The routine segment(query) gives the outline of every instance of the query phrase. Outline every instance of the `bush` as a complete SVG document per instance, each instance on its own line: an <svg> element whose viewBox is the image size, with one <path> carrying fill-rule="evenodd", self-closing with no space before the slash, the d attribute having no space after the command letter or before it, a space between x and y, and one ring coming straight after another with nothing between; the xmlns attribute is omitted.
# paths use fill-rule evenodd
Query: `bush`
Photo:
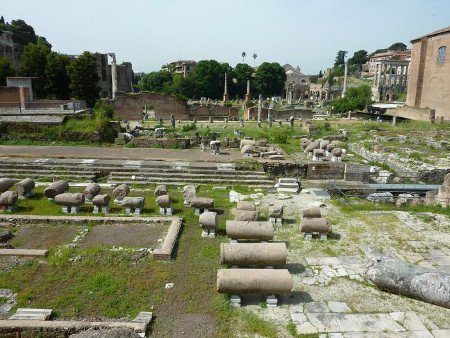
<svg viewBox="0 0 450 338"><path fill-rule="evenodd" d="M181 129L182 129L182 132L188 132L194 130L198 129L197 128L196 124L193 121L192 123L186 124L183 125Z"/></svg>

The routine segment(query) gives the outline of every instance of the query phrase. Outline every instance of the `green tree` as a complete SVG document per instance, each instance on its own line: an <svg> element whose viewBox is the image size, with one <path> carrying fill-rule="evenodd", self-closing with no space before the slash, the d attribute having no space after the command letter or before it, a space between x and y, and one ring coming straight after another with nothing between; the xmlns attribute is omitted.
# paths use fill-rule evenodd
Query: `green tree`
<svg viewBox="0 0 450 338"><path fill-rule="evenodd" d="M360 70L362 66L362 65L366 63L368 59L368 52L365 50L360 50L356 52L355 52L352 57L348 60L348 64L351 65L355 65L359 67Z"/></svg>
<svg viewBox="0 0 450 338"><path fill-rule="evenodd" d="M198 90L197 83L191 74L184 78L181 74L176 74L173 78L173 83L169 86L165 87L163 93L174 95L181 99L186 100L186 98L193 98L197 97Z"/></svg>
<svg viewBox="0 0 450 338"><path fill-rule="evenodd" d="M46 38L42 36L38 36L37 39L37 45L42 45L46 46L50 51L52 47L52 46L47 40Z"/></svg>
<svg viewBox="0 0 450 338"><path fill-rule="evenodd" d="M224 78L224 73L225 67L215 60L200 60L197 64L192 74L194 79L197 84L198 91L196 97L208 97L214 99L219 99L223 96Z"/></svg>
<svg viewBox="0 0 450 338"><path fill-rule="evenodd" d="M356 87L352 87L347 90L345 97L337 100L333 103L333 110L340 113L344 113L349 111L362 110L369 104L371 103L371 88L367 85Z"/></svg>
<svg viewBox="0 0 450 338"><path fill-rule="evenodd" d="M371 55L373 55L387 52L389 50L385 48L382 49L378 49L374 51Z"/></svg>
<svg viewBox="0 0 450 338"><path fill-rule="evenodd" d="M14 76L16 72L14 67L7 57L0 57L0 86L6 86L6 78L9 77Z"/></svg>
<svg viewBox="0 0 450 338"><path fill-rule="evenodd" d="M334 67L344 67L345 63L345 58L348 52L346 51L339 50L335 59Z"/></svg>
<svg viewBox="0 0 450 338"><path fill-rule="evenodd" d="M236 81L234 88L236 94L240 97L244 97L247 91L247 80L251 80L254 72L253 68L247 64L243 63L238 63L235 67L232 73L234 79L235 77Z"/></svg>
<svg viewBox="0 0 450 338"><path fill-rule="evenodd" d="M45 70L47 62L47 56L50 54L50 50L44 45L39 45L31 43L24 47L21 58L21 62L19 68L19 73L21 76L38 77L38 79L35 83L34 91L37 98L45 98L45 91L43 86L46 82L46 75Z"/></svg>
<svg viewBox="0 0 450 338"><path fill-rule="evenodd" d="M281 95L284 88L285 83L286 79L286 74L284 68L278 63L273 63L263 62L258 68L255 74L255 82L258 93L266 97L272 96L276 96Z"/></svg>
<svg viewBox="0 0 450 338"><path fill-rule="evenodd" d="M31 43L37 43L37 35L36 35L33 27L29 25L23 20L19 19L20 20L12 20L10 24L6 24L5 29L11 31L13 34L13 40L20 45L25 46Z"/></svg>
<svg viewBox="0 0 450 338"><path fill-rule="evenodd" d="M159 92L163 92L165 87L171 86L173 82L173 74L166 70L160 70L160 71L148 73L142 77L140 85L142 90L147 91Z"/></svg>
<svg viewBox="0 0 450 338"><path fill-rule="evenodd" d="M69 86L72 98L85 100L88 106L91 108L99 97L99 93L100 89L98 85L99 78L97 65L95 55L87 51L86 51L70 63L67 67L67 71L69 76L70 82Z"/></svg>
<svg viewBox="0 0 450 338"><path fill-rule="evenodd" d="M44 87L46 97L54 99L70 99L70 92L69 85L70 81L67 72L67 67L70 62L69 56L61 54L54 52L52 52L47 55L45 70L45 75L46 81Z"/></svg>
<svg viewBox="0 0 450 338"><path fill-rule="evenodd" d="M403 43L402 42L398 42L393 44L389 47L388 46L388 50L395 51L405 51L407 50L407 46Z"/></svg>

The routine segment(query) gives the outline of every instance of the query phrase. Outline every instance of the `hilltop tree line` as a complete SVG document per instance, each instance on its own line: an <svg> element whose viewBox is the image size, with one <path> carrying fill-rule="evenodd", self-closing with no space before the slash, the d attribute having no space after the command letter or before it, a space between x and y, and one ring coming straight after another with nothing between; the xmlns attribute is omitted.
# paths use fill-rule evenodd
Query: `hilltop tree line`
<svg viewBox="0 0 450 338"><path fill-rule="evenodd" d="M163 66L161 70L144 75L140 83L140 90L150 91L180 96L188 98L198 99L202 97L207 97L213 99L222 99L224 91L224 82L225 72L227 75L227 89L230 98L241 98L245 96L247 89L247 80L251 81L251 93L254 98L261 93L264 97L276 96L282 93L286 79L285 69L279 64L264 62L256 69L245 63L239 63L233 68L227 63L220 63L215 60L201 60L196 65L195 69L185 77L181 74L176 74L167 66Z"/></svg>
<svg viewBox="0 0 450 338"><path fill-rule="evenodd" d="M13 40L22 46L22 52L20 65L17 70L6 57L0 57L0 86L6 86L6 77L17 76L27 76L40 78L36 81L35 94L38 99L81 99L86 100L88 106L92 106L98 98L100 89L97 84L99 79L95 55L87 51L76 58L71 58L67 55L58 53L51 50L52 46L46 39L35 34L33 27L27 24L22 20L12 20L11 23L5 23L4 17L0 17L0 31L9 31L13 33Z"/></svg>

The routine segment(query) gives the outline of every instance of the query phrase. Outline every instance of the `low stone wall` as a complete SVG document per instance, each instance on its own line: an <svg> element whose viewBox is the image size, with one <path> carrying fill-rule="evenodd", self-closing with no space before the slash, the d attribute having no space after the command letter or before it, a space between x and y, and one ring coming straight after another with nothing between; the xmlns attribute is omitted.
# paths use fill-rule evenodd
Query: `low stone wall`
<svg viewBox="0 0 450 338"><path fill-rule="evenodd" d="M133 146L141 148L158 148L181 149L186 149L190 147L190 138L178 138L174 139L166 138L160 138L142 137L138 137L133 139L131 143Z"/></svg>
<svg viewBox="0 0 450 338"><path fill-rule="evenodd" d="M195 104L190 107L190 115L192 119L194 118L198 119L211 117L220 118L237 119L239 115L239 109L235 107L227 107L216 105L203 105Z"/></svg>
<svg viewBox="0 0 450 338"><path fill-rule="evenodd" d="M304 178L307 176L308 164L303 163L281 162L264 162L262 164L264 172L273 177L281 177L300 178Z"/></svg>
<svg viewBox="0 0 450 338"><path fill-rule="evenodd" d="M396 116L414 120L425 121L430 122L434 120L435 118L435 111L431 109L423 108L418 108L406 106L405 106L390 110L388 112L389 115L394 115Z"/></svg>
<svg viewBox="0 0 450 338"><path fill-rule="evenodd" d="M301 118L303 120L312 118L314 113L311 109L305 108L298 109L279 110L272 110L272 119L283 119L281 120L289 119L292 115L297 120ZM258 113L258 107L249 107L244 113L244 120L256 120ZM267 121L268 115L268 108L262 108L262 119Z"/></svg>
<svg viewBox="0 0 450 338"><path fill-rule="evenodd" d="M308 163L307 174L307 179L317 180L338 179L344 179L345 164L341 162L312 162Z"/></svg>
<svg viewBox="0 0 450 338"><path fill-rule="evenodd" d="M150 111L150 109L154 110L156 119L169 119L172 114L174 115L176 119L185 120L189 120L189 110L186 103L173 96L169 95L146 92L139 93L125 94L119 96L111 102L116 116L118 116L123 120L141 120L145 105Z"/></svg>

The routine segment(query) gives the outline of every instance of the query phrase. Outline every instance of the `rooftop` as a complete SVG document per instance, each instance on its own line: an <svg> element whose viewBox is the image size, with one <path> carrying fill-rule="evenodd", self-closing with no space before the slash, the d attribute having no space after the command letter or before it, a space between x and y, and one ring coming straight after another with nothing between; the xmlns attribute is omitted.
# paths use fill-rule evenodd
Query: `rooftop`
<svg viewBox="0 0 450 338"><path fill-rule="evenodd" d="M448 33L450 32L450 26L441 29L430 33L420 37L416 38L410 41L413 42L414 42L426 37L430 37L439 35L443 34Z"/></svg>

